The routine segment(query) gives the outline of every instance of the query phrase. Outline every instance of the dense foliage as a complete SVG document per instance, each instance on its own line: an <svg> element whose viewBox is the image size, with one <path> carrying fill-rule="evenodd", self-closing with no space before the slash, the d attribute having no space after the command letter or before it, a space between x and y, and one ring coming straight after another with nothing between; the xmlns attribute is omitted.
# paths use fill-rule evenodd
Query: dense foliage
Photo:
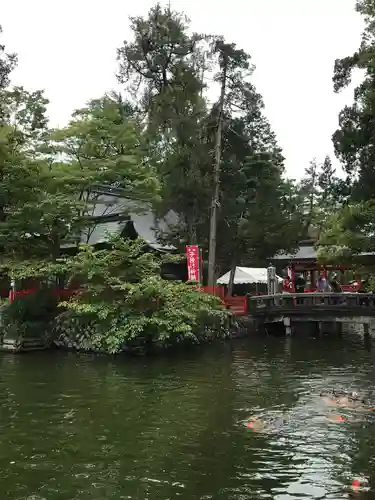
<svg viewBox="0 0 375 500"><path fill-rule="evenodd" d="M158 239L182 251L186 244L200 244L205 260L209 254L216 274L241 265L265 265L276 252L294 250L311 225L322 227L329 211L341 206L346 186L336 177L328 157L320 167L313 162L301 184L286 177L282 151L265 113L263 100L252 82L255 67L250 55L223 37L191 33L189 20L182 14L156 4L146 16L130 19L131 36L118 50L118 78L124 94L110 93L89 101L85 107L74 112L68 125L59 129L50 129L47 117L48 100L42 92L10 87L10 74L18 60L0 44L0 228L1 264L3 271L18 279L31 277L67 285L74 277L83 285L80 293L64 304L65 310L58 317L57 329L73 346L115 352L132 343L173 345L181 339L197 341L210 336L215 325L216 336L221 336L226 316L217 299L198 292L190 285L160 279L160 262L139 242L116 240L99 249L80 246L87 243L103 217L115 211L119 218L152 211L161 219L172 211L177 222L173 226L158 228ZM114 189L121 200L121 210L103 197L103 193ZM217 98L210 102L217 87Z"/></svg>
<svg viewBox="0 0 375 500"><path fill-rule="evenodd" d="M6 248L6 255L21 259L32 253L44 258L56 259L61 255L61 246L78 246L84 233L87 241L97 222L98 193L96 188L103 185L120 187L124 198L131 201L131 212L153 208L161 217L171 209L178 215L178 224L160 238L182 249L186 243L199 243L207 256L213 187L213 153L218 122L218 103L209 104L206 91L213 81L222 82L224 59L226 63L226 85L222 111L223 119L217 250L218 271L226 269L230 264L265 261L278 251L296 247L300 235L301 212L289 190L290 184L284 177L283 156L263 111L263 101L251 82L254 67L249 54L220 38L190 32L188 20L181 14L156 5L147 16L131 19L132 39L118 49L119 81L123 83L128 101L113 93L89 102L87 107L75 112L68 126L59 130L49 130L46 115L48 102L41 92L30 93L21 88L13 89L7 86L9 73L16 61L14 56L4 56L4 85L2 97L3 119L1 150L3 170L0 203L0 241Z"/></svg>
<svg viewBox="0 0 375 500"><path fill-rule="evenodd" d="M220 37L191 33L188 20L180 14L158 5L146 16L132 19L133 38L117 51L120 64L119 78L130 94L136 85L138 95L137 104L147 119L147 132L162 184L162 201L158 208L160 216L172 209L178 215L179 223L166 234L160 234L161 238L181 248L186 244L199 243L207 256L210 232L210 218L216 181L213 168L219 116L222 120L219 190L216 252L217 272L223 271L234 265L264 262L280 250L289 250L297 246L300 235L302 215L294 197L289 196L289 184L284 175L284 159L272 129L264 114L264 103L251 81L254 70L250 55ZM222 86L225 79L222 110L219 100L210 105L206 90L214 82Z"/></svg>
<svg viewBox="0 0 375 500"><path fill-rule="evenodd" d="M145 251L145 243L141 240L125 240L118 237L110 240L106 249L97 250L87 245L80 246L78 254L55 263L25 262L23 267L19 266L12 271L17 275L17 271L36 278L45 278L63 274L67 287L74 283L80 284L77 292L70 299L60 303L63 311L55 321L56 341L62 345L104 352L115 353L130 347L140 347L171 346L184 342L197 343L215 338L223 338L228 335L229 318L228 313L220 299L197 290L195 285L168 281L160 278L160 268L162 260L152 253ZM16 300L11 307L17 308L16 304L24 301Z"/></svg>
<svg viewBox="0 0 375 500"><path fill-rule="evenodd" d="M333 212L331 216L326 219L323 232L320 239L322 246L320 252L321 258L327 260L346 260L352 262L355 257L364 252L371 252L375 251L374 240L375 193L373 188L375 177L375 140L373 132L375 112L375 76L374 69L375 47L375 5L373 0L357 0L356 6L357 11L364 16L365 28L359 49L352 55L336 61L333 80L335 91L338 92L349 85L354 71L361 70L364 76L362 83L354 90L354 102L342 110L339 116L339 127L333 136L333 140L337 156L340 160L347 177L338 192L341 197L341 209ZM363 264L363 259L355 259L358 265Z"/></svg>
<svg viewBox="0 0 375 500"><path fill-rule="evenodd" d="M8 86L10 82L9 80L9 76L11 72L14 68L17 63L17 58L15 54L9 54L6 50L4 45L0 42L0 89ZM2 28L0 25L0 37L2 34Z"/></svg>
<svg viewBox="0 0 375 500"><path fill-rule="evenodd" d="M55 318L60 312L58 305L58 300L51 287L46 286L32 294L27 295L10 303L3 304L1 308L1 317L2 323L1 336L20 341L22 339L37 339L43 338L47 346L51 341Z"/></svg>
<svg viewBox="0 0 375 500"><path fill-rule="evenodd" d="M127 105L110 97L90 102L87 108L77 111L66 128L58 130L48 130L45 114L47 101L39 91L31 94L22 89L2 90L2 107L6 115L0 132L2 139L0 146L1 173L0 208L0 240L6 255L21 259L30 254L49 259L55 259L59 257L63 245L75 246L90 235L96 222L93 217L100 202L97 186L121 185L125 198L131 201L133 210L157 200L159 184L153 167L145 160L139 124L134 117L126 113Z"/></svg>

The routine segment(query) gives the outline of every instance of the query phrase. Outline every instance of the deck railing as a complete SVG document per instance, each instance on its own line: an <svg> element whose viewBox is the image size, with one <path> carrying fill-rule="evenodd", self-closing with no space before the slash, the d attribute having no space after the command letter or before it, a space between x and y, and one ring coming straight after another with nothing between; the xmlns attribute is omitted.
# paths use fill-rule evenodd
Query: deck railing
<svg viewBox="0 0 375 500"><path fill-rule="evenodd" d="M249 310L250 314L256 312L266 311L287 310L294 309L298 310L302 309L327 308L335 308L339 309L348 308L368 308L375 309L375 294L353 293L303 293L299 294L286 293L284 294L268 295L250 298L249 303Z"/></svg>
<svg viewBox="0 0 375 500"><path fill-rule="evenodd" d="M215 286L211 287L207 286L200 287L200 291L217 296L223 301L225 305L232 313L232 314L237 316L247 314L248 310L248 300L247 296L233 296L229 297L225 296L225 290L224 286Z"/></svg>
<svg viewBox="0 0 375 500"><path fill-rule="evenodd" d="M232 313L234 315L238 316L247 314L248 310L248 300L247 296L237 296L233 297L227 297L223 300L226 306Z"/></svg>

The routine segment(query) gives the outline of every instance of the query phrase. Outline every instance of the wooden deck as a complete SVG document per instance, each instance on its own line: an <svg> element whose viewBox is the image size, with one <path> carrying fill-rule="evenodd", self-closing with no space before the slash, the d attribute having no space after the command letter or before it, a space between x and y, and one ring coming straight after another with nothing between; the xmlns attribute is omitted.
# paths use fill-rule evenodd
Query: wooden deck
<svg viewBox="0 0 375 500"><path fill-rule="evenodd" d="M260 317L276 315L277 316L281 314L290 316L297 315L340 315L352 316L365 315L375 316L375 294L345 293L338 294L330 293L306 293L302 294L282 294L259 296L250 298L248 302L249 306L248 311L251 316Z"/></svg>
<svg viewBox="0 0 375 500"><path fill-rule="evenodd" d="M331 325L334 331L343 323L363 325L364 334L375 338L375 294L345 293L338 294L332 293L305 293L303 294L281 294L266 296L253 297L249 299L248 313L256 325L268 325L274 323L282 324L285 328L285 333L289 336L298 324L316 324L320 331L324 325Z"/></svg>

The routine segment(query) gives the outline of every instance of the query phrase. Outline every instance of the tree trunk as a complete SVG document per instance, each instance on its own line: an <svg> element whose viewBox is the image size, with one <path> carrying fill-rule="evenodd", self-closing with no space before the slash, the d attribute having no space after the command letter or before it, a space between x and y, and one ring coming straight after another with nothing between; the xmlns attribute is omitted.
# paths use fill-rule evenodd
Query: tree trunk
<svg viewBox="0 0 375 500"><path fill-rule="evenodd" d="M196 225L194 220L194 216L188 215L186 219L188 235L188 243L192 245L194 245L198 244L197 240Z"/></svg>
<svg viewBox="0 0 375 500"><path fill-rule="evenodd" d="M227 296L230 297L232 296L233 292L234 281L236 268L236 262L234 261L233 260L231 266L230 271L230 275L228 285Z"/></svg>
<svg viewBox="0 0 375 500"><path fill-rule="evenodd" d="M228 61L226 56L224 60L223 74L219 104L218 113L218 125L216 134L215 147L214 180L214 190L212 199L210 223L209 245L208 268L208 286L213 287L215 284L215 269L216 253L217 231L217 221L219 201L220 187L221 154L222 125L223 119L223 111L225 95L227 75L227 71Z"/></svg>

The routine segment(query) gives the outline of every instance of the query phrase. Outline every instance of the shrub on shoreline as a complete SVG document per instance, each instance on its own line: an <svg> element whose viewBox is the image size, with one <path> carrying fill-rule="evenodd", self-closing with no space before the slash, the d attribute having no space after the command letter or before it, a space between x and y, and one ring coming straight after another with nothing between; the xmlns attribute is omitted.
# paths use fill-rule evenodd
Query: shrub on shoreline
<svg viewBox="0 0 375 500"><path fill-rule="evenodd" d="M5 308L5 318L9 318L8 325L17 324L20 329L34 321L45 321L46 327L52 325L53 339L61 347L114 354L134 347L145 351L185 344L197 344L229 336L229 313L219 298L199 291L197 285L166 280L160 277L162 258L145 250L145 242L139 239L135 241L112 237L105 249L97 250L86 245L81 246L77 254L55 263L42 263L36 268L22 271L27 274L32 272L44 281L63 275L67 285L76 282L82 283L78 292L69 299L57 305L57 299L47 295L52 291L41 290L34 295L20 298Z"/></svg>
<svg viewBox="0 0 375 500"><path fill-rule="evenodd" d="M58 325L56 333L60 336L64 334L76 345L103 352L116 353L131 345L170 347L182 342L198 343L217 338L225 338L228 334L229 315L219 298L200 292L194 284L165 280L160 277L161 259L150 253L144 253L144 241L112 239L110 250L95 250L89 247L83 247L79 253L67 262L65 272L68 268L71 276L79 274L85 284L80 292L67 301L61 304L68 311L57 318Z"/></svg>

